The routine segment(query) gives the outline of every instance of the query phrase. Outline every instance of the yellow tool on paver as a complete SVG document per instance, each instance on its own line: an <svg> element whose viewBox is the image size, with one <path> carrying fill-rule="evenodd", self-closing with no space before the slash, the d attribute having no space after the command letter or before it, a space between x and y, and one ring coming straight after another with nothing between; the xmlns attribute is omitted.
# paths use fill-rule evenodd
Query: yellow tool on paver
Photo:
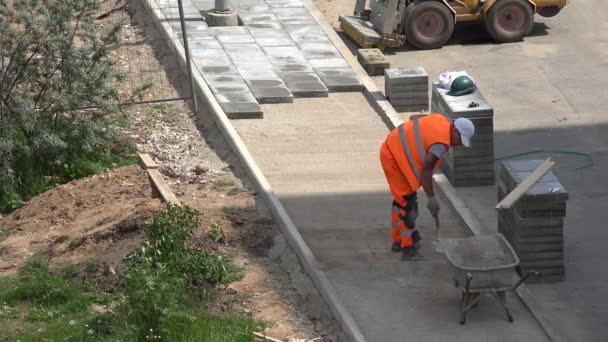
<svg viewBox="0 0 608 342"><path fill-rule="evenodd" d="M544 17L552 17L558 14L567 4L569 0L370 0L370 9L366 9L367 0L357 0L353 16L339 16L342 30L364 48L380 48L400 46L406 42L420 49L432 49L442 47L452 35L456 23L473 22L483 23L491 37L500 42L512 42L521 40L531 32L534 25L534 14L536 13Z"/></svg>

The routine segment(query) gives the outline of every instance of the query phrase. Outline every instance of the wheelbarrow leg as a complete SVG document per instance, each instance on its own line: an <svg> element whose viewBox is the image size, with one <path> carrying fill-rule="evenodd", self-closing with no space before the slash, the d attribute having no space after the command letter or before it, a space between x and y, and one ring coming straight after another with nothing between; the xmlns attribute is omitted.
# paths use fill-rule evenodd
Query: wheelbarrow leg
<svg viewBox="0 0 608 342"><path fill-rule="evenodd" d="M499 291L495 292L492 292L497 299L503 307L504 308L508 318L508 321L512 323L513 321L513 317L507 304L506 299L506 292L504 291Z"/></svg>
<svg viewBox="0 0 608 342"><path fill-rule="evenodd" d="M466 315L472 294L470 292L470 283L472 278L470 274L467 274L467 278L466 282L465 287L463 290L461 301L460 314L460 325L464 325L466 321Z"/></svg>

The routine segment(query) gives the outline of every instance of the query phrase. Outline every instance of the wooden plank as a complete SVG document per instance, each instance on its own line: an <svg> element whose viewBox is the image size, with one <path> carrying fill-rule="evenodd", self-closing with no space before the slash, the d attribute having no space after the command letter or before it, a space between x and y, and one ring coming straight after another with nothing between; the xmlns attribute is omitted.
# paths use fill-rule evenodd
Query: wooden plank
<svg viewBox="0 0 608 342"><path fill-rule="evenodd" d="M253 335L258 338L262 339L263 341L276 342L282 342L284 341L271 337L267 336L264 334L259 333L257 332L253 332Z"/></svg>
<svg viewBox="0 0 608 342"><path fill-rule="evenodd" d="M509 209L539 180L555 165L555 162L549 159L547 159L542 163L527 177L510 193L499 203L496 205L496 209Z"/></svg>
<svg viewBox="0 0 608 342"><path fill-rule="evenodd" d="M159 169L159 165L155 162L149 154L138 154L139 157L143 165L145 170L155 169Z"/></svg>
<svg viewBox="0 0 608 342"><path fill-rule="evenodd" d="M147 170L150 177L155 186L158 190L160 192L161 196L167 203L179 206L181 206L180 202L173 193L159 171L160 170L154 169Z"/></svg>

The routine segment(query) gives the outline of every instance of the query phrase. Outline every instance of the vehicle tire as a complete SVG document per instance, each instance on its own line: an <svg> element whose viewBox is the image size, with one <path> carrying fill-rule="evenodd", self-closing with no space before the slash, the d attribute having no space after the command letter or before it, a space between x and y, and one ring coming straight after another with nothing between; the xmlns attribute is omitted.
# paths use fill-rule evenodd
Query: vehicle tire
<svg viewBox="0 0 608 342"><path fill-rule="evenodd" d="M554 6L552 7L543 7L537 10L537 13L541 16L546 18L550 18L555 16L559 14L561 12L562 8Z"/></svg>
<svg viewBox="0 0 608 342"><path fill-rule="evenodd" d="M534 11L526 0L500 0L495 3L489 11L485 20L485 26L488 33L496 40L500 42L513 42L520 41L531 32L534 24Z"/></svg>
<svg viewBox="0 0 608 342"><path fill-rule="evenodd" d="M435 1L425 1L425 2L410 4L407 9L405 22L405 34L407 42L417 48L422 49L435 49L441 47L448 41L452 34L454 29L454 18L450 10L443 3Z"/></svg>

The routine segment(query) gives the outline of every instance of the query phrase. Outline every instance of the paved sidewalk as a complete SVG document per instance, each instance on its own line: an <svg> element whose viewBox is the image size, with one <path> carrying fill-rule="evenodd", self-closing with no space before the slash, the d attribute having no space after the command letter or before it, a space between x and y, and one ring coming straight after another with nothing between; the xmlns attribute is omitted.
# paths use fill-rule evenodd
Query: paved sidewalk
<svg viewBox="0 0 608 342"><path fill-rule="evenodd" d="M508 296L516 318L513 324L507 322L502 308L490 297L484 298L479 307L469 314L466 327L458 324L459 293L451 283L448 265L435 244L434 226L424 206L427 201L421 193L421 214L418 223L423 236L422 254L429 260L413 262L400 262L398 254L390 253L389 223L388 216L391 200L379 162L379 146L389 131L361 93L339 93L318 99L296 99L293 104L264 105L265 119L257 121L233 121L234 125L311 249L360 327L368 341L401 341L405 340L434 341L541 341L546 340L541 329L515 296ZM466 237L467 231L461 225L447 203L442 203L442 237Z"/></svg>

